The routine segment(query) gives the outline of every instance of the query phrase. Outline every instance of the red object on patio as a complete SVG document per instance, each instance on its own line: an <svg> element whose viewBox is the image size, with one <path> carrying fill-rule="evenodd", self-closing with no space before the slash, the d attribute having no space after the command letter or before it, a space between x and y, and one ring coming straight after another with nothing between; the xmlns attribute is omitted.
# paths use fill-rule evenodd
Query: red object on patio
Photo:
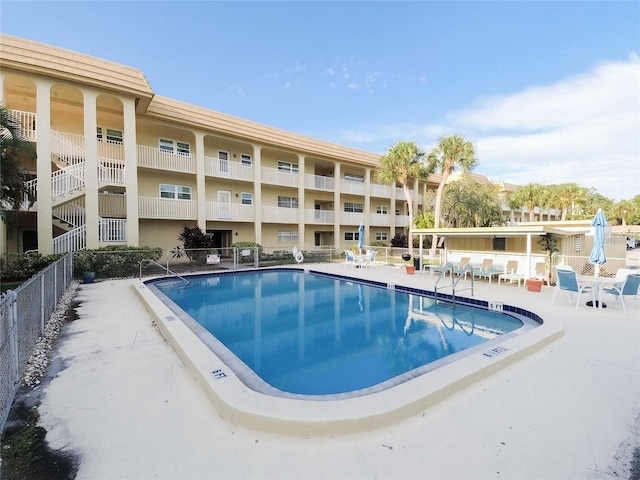
<svg viewBox="0 0 640 480"><path fill-rule="evenodd" d="M534 292L540 292L543 284L543 280L532 278L526 280L526 286L529 291Z"/></svg>

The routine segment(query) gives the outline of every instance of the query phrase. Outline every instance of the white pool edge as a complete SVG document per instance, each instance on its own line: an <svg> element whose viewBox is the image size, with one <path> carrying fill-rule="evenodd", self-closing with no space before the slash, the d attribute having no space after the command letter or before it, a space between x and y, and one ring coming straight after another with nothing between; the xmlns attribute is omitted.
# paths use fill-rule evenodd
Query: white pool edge
<svg viewBox="0 0 640 480"><path fill-rule="evenodd" d="M528 356L564 335L564 325L559 321L546 321L537 328L504 340L500 345L506 350L494 355L485 355L493 347L478 351L392 388L364 396L346 399L317 401L275 397L257 392L244 385L231 369L141 281L132 285L154 319L160 331L212 402L221 417L232 424L263 431L282 434L304 436L334 435L369 431L402 421L420 413L465 388Z"/></svg>

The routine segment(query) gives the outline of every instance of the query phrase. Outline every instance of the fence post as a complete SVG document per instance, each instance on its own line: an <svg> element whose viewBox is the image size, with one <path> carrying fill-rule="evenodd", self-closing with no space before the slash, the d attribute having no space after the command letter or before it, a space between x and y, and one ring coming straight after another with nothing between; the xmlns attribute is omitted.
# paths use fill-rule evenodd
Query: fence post
<svg viewBox="0 0 640 480"><path fill-rule="evenodd" d="M10 350L11 348L11 365L10 367L11 377L13 381L13 385L17 385L19 372L18 371L19 356L18 345L18 337L17 332L18 328L17 321L17 293L12 290L8 290L7 293L10 299L9 316Z"/></svg>
<svg viewBox="0 0 640 480"><path fill-rule="evenodd" d="M259 249L258 247L254 247L254 267L257 268L259 267Z"/></svg>

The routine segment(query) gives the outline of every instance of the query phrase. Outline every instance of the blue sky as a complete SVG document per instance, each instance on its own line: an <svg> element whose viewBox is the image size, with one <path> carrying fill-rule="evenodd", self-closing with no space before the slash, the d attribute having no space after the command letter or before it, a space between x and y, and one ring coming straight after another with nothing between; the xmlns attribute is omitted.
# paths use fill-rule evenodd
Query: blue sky
<svg viewBox="0 0 640 480"><path fill-rule="evenodd" d="M577 182L615 200L632 198L640 193L640 2L548 2L432 2L426 1L236 2L40 2L3 0L0 6L0 31L140 68L157 94L286 130L379 154L399 140L413 140L428 153L443 134L460 133L475 143L478 160L476 171L494 180L523 184L533 181L543 184Z"/></svg>

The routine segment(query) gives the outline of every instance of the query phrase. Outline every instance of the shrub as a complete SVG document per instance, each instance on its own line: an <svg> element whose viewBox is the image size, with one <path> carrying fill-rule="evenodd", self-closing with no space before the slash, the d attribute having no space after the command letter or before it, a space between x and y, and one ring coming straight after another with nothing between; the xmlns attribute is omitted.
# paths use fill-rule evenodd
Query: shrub
<svg viewBox="0 0 640 480"><path fill-rule="evenodd" d="M79 277L84 272L95 272L97 278L115 278L136 276L139 272L140 264L142 260L148 259L156 261L162 257L163 250L159 248L141 247L128 247L111 246L93 250L85 250L74 252L74 276Z"/></svg>
<svg viewBox="0 0 640 480"><path fill-rule="evenodd" d="M0 256L0 270L2 281L15 280L22 280L27 279L45 268L63 256L65 254L59 254L43 255L37 252L23 254L13 253Z"/></svg>

